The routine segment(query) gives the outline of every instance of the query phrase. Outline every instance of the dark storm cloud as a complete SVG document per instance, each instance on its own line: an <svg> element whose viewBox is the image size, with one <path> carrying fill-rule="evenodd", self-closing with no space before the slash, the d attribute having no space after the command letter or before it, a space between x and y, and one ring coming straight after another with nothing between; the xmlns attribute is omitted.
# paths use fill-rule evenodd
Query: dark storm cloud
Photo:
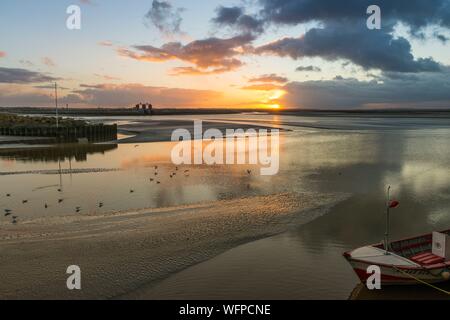
<svg viewBox="0 0 450 320"><path fill-rule="evenodd" d="M244 8L235 6L236 7L228 7L220 6L216 11L216 16L211 20L217 25L223 27L229 27L233 29L242 33L252 33L259 34L264 31L264 22L256 17L246 14Z"/></svg>
<svg viewBox="0 0 450 320"><path fill-rule="evenodd" d="M0 67L0 83L7 83L24 84L33 83L48 82L58 80L58 78L52 77L39 72L30 71L25 69L17 68L12 68Z"/></svg>
<svg viewBox="0 0 450 320"><path fill-rule="evenodd" d="M296 59L304 57L319 57L333 61L339 59L348 60L367 69L379 69L384 71L407 72L439 71L440 66L430 58L414 59L410 44L406 38L395 38L392 34L395 25L401 22L408 26L412 35L421 38L425 38L424 28L428 26L450 27L450 0L380 0L375 3L371 0L349 0L345 1L325 0L258 0L261 7L260 16L267 24L278 25L296 25L309 22L319 22L321 26L310 30L303 36L298 38L287 38L276 41L257 49L255 53L263 53L290 57ZM372 4L380 5L382 16L382 30L370 30L366 27L367 9ZM439 32L435 32L432 36L444 42L448 39Z"/></svg>
<svg viewBox="0 0 450 320"><path fill-rule="evenodd" d="M407 72L436 72L440 70L441 66L431 58L423 58L415 59L412 52L410 43L403 37L395 38L390 34L382 32L375 32L364 27L349 23L329 23L323 28L313 28L306 32L303 36L296 38L287 38L281 39L255 49L256 54L269 54L283 57L287 56L296 59L300 59L304 57L321 57L327 60L332 61L343 59L348 60L366 69L379 69L384 71Z"/></svg>
<svg viewBox="0 0 450 320"><path fill-rule="evenodd" d="M286 85L284 89L287 93L283 98L283 102L287 107L313 109L317 108L328 109L347 109L376 106L385 106L394 107L402 105L414 104L416 106L432 106L445 105L450 106L450 71L447 67L446 70L440 73L429 73L423 74L419 77L407 77L402 73L399 78L392 75L388 76L381 76L379 79L371 81L361 81L354 79L345 79L341 77L333 80L320 81L292 82Z"/></svg>
<svg viewBox="0 0 450 320"><path fill-rule="evenodd" d="M182 20L181 13L185 10L181 8L174 8L169 2L165 1L159 1L155 0L152 2L152 6L148 12L144 17L152 23L159 31L167 35L174 34L178 34L182 33L180 28L183 18Z"/></svg>
<svg viewBox="0 0 450 320"><path fill-rule="evenodd" d="M348 0L344 1L328 0L258 0L262 7L261 14L265 19L277 24L289 24L293 25L313 21L345 21L361 19L370 5L377 5L381 8L383 19L389 24L402 22L414 28L421 28L430 25L438 25L446 27L450 27L450 0L380 0L376 1L370 0Z"/></svg>

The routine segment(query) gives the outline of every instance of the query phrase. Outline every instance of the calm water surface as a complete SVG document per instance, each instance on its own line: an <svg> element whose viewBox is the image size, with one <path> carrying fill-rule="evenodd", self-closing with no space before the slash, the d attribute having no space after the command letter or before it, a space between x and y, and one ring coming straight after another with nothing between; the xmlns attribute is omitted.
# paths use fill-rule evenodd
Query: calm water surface
<svg viewBox="0 0 450 320"><path fill-rule="evenodd" d="M299 227L293 226L287 233L241 246L204 263L192 267L161 282L150 290L150 296L156 298L280 298L293 299L331 298L346 299L357 282L350 268L340 255L347 249L381 240L384 232L384 196L386 185L392 185L394 197L400 200L401 205L392 216L392 232L398 238L450 227L450 149L447 144L450 134L450 123L447 119L335 118L307 118L288 116L249 115L245 120L257 123L268 123L294 130L281 135L280 144L280 173L272 177L259 177L256 167L238 166L180 166L177 171L170 161L171 143L154 143L134 145L101 145L93 147L69 147L8 151L0 151L0 208L12 210L22 221L34 217L74 214L77 206L81 207L79 214L147 207L159 207L255 195L285 192L349 193L350 198L336 205L330 212L308 224ZM236 116L222 116L227 121L243 121ZM205 116L204 119L217 119L221 117ZM115 119L125 121L134 121L138 119ZM252 169L252 174L248 176L246 169ZM9 221L2 213L1 220ZM97 205L101 202L105 205L101 208Z"/></svg>

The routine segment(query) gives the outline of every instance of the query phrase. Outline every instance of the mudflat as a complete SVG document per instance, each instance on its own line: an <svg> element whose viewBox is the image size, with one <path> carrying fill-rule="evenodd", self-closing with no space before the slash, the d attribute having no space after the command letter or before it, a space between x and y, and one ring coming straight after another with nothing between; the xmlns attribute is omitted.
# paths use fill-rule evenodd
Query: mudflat
<svg viewBox="0 0 450 320"><path fill-rule="evenodd" d="M4 275L0 289L0 299L59 299L63 298L80 299L92 298L96 299L123 298L141 296L140 292L160 280L187 267L208 259L238 245L285 231L293 224L305 223L326 212L342 195L323 194L319 196L308 193L289 193L216 201L190 205L103 214L42 218L26 221L17 225L6 223L1 224L0 249L2 256L0 263L0 274ZM82 290L69 291L66 286L67 266L76 265L81 268Z"/></svg>

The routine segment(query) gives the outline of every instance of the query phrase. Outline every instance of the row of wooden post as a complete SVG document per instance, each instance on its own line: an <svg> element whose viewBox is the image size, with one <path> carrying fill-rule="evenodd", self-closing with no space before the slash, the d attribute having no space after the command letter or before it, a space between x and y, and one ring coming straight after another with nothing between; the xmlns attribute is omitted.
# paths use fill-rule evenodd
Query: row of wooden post
<svg viewBox="0 0 450 320"><path fill-rule="evenodd" d="M0 127L0 135L7 136L41 137L55 137L58 142L76 142L80 139L86 139L90 142L99 142L117 140L117 124L109 125L104 125L91 125L75 127L58 127L60 128L53 127Z"/></svg>

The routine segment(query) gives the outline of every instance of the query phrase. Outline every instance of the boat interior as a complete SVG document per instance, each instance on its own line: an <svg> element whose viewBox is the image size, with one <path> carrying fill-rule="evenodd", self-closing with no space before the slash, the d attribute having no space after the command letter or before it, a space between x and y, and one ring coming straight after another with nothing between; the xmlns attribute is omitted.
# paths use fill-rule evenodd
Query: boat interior
<svg viewBox="0 0 450 320"><path fill-rule="evenodd" d="M450 243L450 230L440 232L440 234L444 236L444 245L440 244L434 237L437 237L433 234L429 234L417 237L391 242L390 247L391 245L390 251L398 255L408 259L423 266L427 266L445 263L446 264L450 264L450 256L447 254L436 255L436 245L440 250L443 245L445 253L445 238L447 238L447 243ZM384 243L376 247L384 249ZM448 247L446 252L450 251Z"/></svg>

